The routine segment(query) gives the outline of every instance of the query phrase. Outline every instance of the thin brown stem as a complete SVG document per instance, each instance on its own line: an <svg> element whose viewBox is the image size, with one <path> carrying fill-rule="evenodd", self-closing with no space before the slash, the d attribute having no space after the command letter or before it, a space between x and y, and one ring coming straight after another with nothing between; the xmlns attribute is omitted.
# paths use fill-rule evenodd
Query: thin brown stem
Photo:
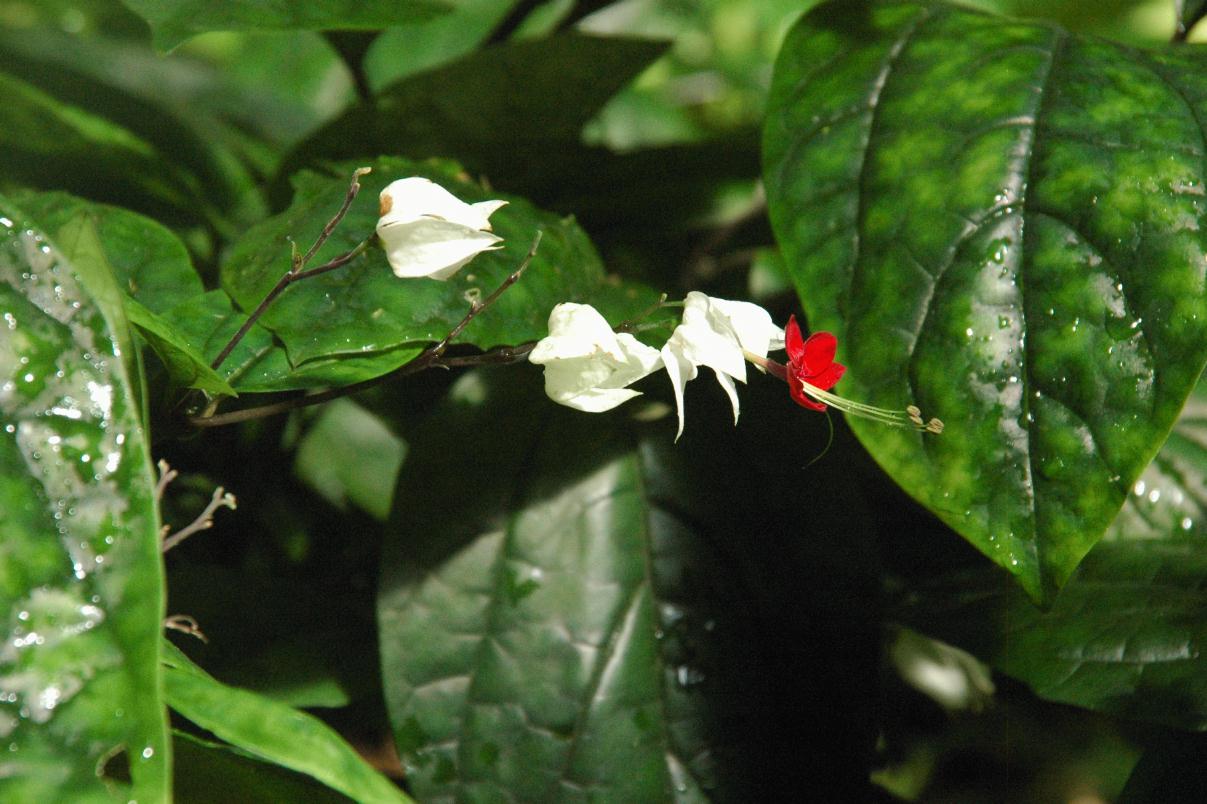
<svg viewBox="0 0 1207 804"><path fill-rule="evenodd" d="M443 358L444 352L474 319L492 306L504 292L518 281L533 259L542 237L542 233L539 229L528 252L518 268L506 277L500 285L484 300L472 303L468 312L440 341L430 346L410 361L391 372L371 379L278 402L215 415L191 417L188 422L197 427L217 427L261 418L330 401L359 392L391 380L434 367L445 368L516 362L526 357L535 344L504 347L478 355Z"/></svg>
<svg viewBox="0 0 1207 804"><path fill-rule="evenodd" d="M312 270L303 270L309 261L325 243L344 217L360 191L360 178L371 172L371 168L363 167L355 170L341 207L327 223L306 253L299 257L295 245L290 267L252 312L211 363L211 368L217 370L229 356L278 296L295 281L317 275L343 266L364 251L373 236L367 238L350 251Z"/></svg>

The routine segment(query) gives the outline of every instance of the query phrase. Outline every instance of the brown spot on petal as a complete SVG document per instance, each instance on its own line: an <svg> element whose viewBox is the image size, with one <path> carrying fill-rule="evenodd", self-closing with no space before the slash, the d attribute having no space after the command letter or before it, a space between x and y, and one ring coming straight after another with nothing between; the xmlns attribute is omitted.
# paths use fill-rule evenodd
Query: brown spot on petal
<svg viewBox="0 0 1207 804"><path fill-rule="evenodd" d="M388 194L384 193L380 195L379 202L379 215L384 216L389 213L392 208L393 198Z"/></svg>

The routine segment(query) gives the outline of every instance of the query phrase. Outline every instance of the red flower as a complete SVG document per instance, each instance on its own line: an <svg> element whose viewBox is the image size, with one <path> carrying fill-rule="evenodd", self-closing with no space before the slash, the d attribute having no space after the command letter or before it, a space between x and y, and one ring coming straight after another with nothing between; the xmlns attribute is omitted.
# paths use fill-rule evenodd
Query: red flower
<svg viewBox="0 0 1207 804"><path fill-rule="evenodd" d="M835 385L845 372L845 366L834 361L837 343L836 337L830 332L816 332L805 341L794 316L791 316L785 330L785 347L789 360L786 373L791 397L800 405L816 411L825 411L827 406L809 397L806 393L803 382L826 392Z"/></svg>

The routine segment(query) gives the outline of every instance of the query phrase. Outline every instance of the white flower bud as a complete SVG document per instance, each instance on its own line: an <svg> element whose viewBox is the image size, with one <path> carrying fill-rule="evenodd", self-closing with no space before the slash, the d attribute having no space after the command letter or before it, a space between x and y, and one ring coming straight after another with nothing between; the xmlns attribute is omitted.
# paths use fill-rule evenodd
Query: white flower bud
<svg viewBox="0 0 1207 804"><path fill-rule="evenodd" d="M392 270L400 278L423 277L446 280L481 252L498 248L503 239L490 231L489 216L508 202L497 200L466 204L440 186L423 177L411 177L392 182L380 194L381 215L376 228Z"/></svg>

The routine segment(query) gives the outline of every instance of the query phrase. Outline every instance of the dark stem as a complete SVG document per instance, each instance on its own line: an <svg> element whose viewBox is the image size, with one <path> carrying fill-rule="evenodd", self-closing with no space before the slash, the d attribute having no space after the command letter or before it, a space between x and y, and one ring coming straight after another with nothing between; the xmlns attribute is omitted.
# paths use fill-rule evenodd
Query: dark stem
<svg viewBox="0 0 1207 804"><path fill-rule="evenodd" d="M216 427L265 417L326 402L362 391L388 381L434 367L445 368L518 362L524 359L536 344L525 344L494 349L477 355L443 358L444 353L450 345L476 317L491 307L504 292L518 281L533 259L542 237L542 232L538 230L530 248L520 265L483 301L472 303L468 312L440 341L430 346L410 361L392 372L352 384L278 402L215 415L190 417L188 422L197 427ZM325 264L312 271L330 270Z"/></svg>
<svg viewBox="0 0 1207 804"><path fill-rule="evenodd" d="M305 255L299 258L295 252L289 269L261 301L211 363L211 368L217 370L260 318L269 306L292 282L320 274L343 266L360 254L372 239L371 235L353 249L314 269L307 271L303 270L307 263L329 238L333 231L343 219L360 190L360 177L371 172L371 168L363 167L354 171L352 180L340 209L327 223Z"/></svg>
<svg viewBox="0 0 1207 804"><path fill-rule="evenodd" d="M542 6L545 0L520 0L512 9L494 28L484 42L487 46L501 43L507 41L523 23L531 13Z"/></svg>

